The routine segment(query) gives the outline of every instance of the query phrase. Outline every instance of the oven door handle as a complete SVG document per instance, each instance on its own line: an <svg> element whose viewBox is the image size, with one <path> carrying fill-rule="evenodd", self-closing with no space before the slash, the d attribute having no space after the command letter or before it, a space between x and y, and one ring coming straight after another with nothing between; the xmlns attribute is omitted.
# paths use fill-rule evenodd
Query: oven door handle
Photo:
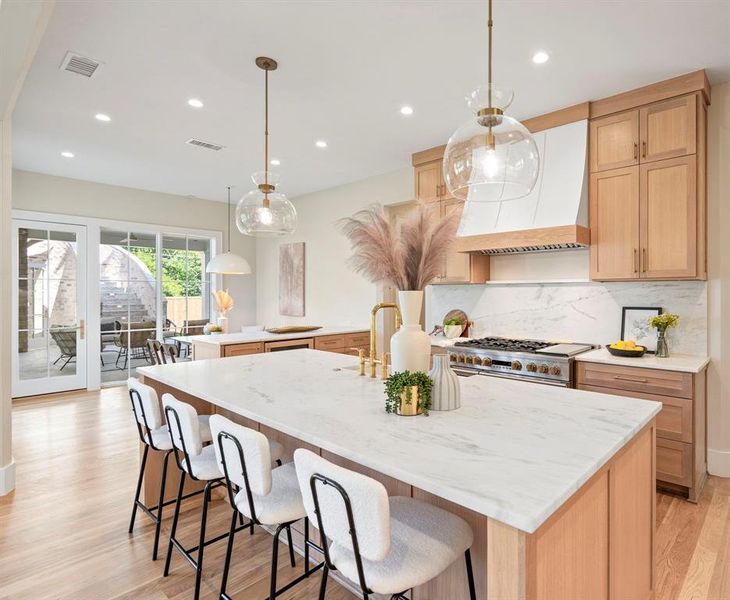
<svg viewBox="0 0 730 600"><path fill-rule="evenodd" d="M505 373L497 372L481 371L477 374L485 376L491 376L509 379L517 381L538 383L552 386L569 388L570 386L569 381L553 380L543 379L541 378L525 377L517 375L513 375Z"/></svg>

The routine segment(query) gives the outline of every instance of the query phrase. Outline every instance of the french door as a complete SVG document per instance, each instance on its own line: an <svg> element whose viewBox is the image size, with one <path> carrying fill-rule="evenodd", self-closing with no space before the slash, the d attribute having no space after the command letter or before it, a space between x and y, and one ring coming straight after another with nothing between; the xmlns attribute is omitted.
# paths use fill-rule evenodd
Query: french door
<svg viewBox="0 0 730 600"><path fill-rule="evenodd" d="M13 264L13 318L14 324L12 336L12 396L16 397L87 388L86 281L87 270L86 251L86 226L48 222L14 219L12 230Z"/></svg>

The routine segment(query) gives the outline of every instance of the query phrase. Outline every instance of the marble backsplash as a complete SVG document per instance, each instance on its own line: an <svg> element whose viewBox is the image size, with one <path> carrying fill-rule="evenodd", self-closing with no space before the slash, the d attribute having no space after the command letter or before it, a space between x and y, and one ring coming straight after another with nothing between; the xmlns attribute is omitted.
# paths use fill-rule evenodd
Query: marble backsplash
<svg viewBox="0 0 730 600"><path fill-rule="evenodd" d="M426 328L428 332L450 309L462 309L475 324L472 336L481 337L488 335L574 341L602 344L620 339L622 306L660 306L665 311L680 314L680 326L669 334L670 351L684 354L707 355L707 282L689 281L670 282L562 283L492 283L485 285L444 285L430 286L426 293Z"/></svg>

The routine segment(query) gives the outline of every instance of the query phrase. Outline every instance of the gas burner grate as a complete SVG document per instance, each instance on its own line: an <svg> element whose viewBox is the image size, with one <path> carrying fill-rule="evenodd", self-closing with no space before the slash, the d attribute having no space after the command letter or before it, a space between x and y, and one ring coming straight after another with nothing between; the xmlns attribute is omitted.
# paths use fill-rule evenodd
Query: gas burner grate
<svg viewBox="0 0 730 600"><path fill-rule="evenodd" d="M478 349L491 350L498 350L508 352L534 352L552 345L554 343L540 340L513 339L494 337L488 337L486 338L474 339L461 342L456 342L455 346Z"/></svg>

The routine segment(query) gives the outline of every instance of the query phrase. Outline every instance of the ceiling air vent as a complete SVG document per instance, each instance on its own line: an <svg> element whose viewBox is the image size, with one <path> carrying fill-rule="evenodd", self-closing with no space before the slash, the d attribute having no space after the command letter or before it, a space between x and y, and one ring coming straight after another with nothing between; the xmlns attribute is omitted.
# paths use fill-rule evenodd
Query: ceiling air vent
<svg viewBox="0 0 730 600"><path fill-rule="evenodd" d="M187 144L211 150L218 151L223 150L224 146L200 140L192 138L186 141L186 145Z"/></svg>
<svg viewBox="0 0 730 600"><path fill-rule="evenodd" d="M78 74L88 78L92 77L100 67L101 63L92 59L80 55L72 52L67 52L66 56L61 64L60 69Z"/></svg>

